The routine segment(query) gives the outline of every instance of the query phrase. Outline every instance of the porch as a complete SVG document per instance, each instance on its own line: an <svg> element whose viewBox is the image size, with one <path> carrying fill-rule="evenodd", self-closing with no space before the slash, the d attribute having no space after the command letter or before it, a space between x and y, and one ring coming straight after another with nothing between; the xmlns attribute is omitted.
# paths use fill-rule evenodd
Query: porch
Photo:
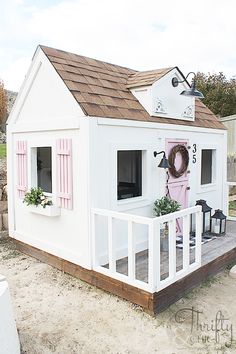
<svg viewBox="0 0 236 354"><path fill-rule="evenodd" d="M104 268L101 272L98 265L96 269L89 270L78 265L29 245L18 240L14 239L17 249L22 252L38 259L86 282L132 302L141 306L150 314L159 313L175 302L192 289L199 285L209 277L214 275L228 265L236 262L236 221L228 221L226 235L206 243L201 246L201 264L195 270L190 268L190 272L178 279L176 278L167 285L154 292L142 289L138 285L147 284L147 278L143 277L143 274L147 274L147 264L150 264L150 255L148 256L148 251L138 252L135 258L135 271L138 277L143 278L143 281L139 281L136 285L132 285L127 282L128 276L124 274L109 273L109 269ZM124 257L116 261L118 271L120 266L126 268L127 274L127 263L129 257ZM176 258L180 263L185 251L177 249L176 252L177 256ZM163 258L168 264L167 255L163 253ZM163 277L164 272L160 269L160 275ZM129 264L128 269L132 269Z"/></svg>
<svg viewBox="0 0 236 354"><path fill-rule="evenodd" d="M215 238L202 244L201 227L201 207L197 206L156 218L115 212L110 210L92 209L91 215L92 235L92 269L88 269L52 254L15 239L17 249L84 281L143 307L148 312L152 314L160 312L176 301L189 291L203 282L210 276L214 275L229 264L236 262L236 221L227 221L227 235ZM162 228L164 223L168 223L168 235L169 241L167 250L161 251ZM180 248L176 239L176 222L182 222L183 237ZM119 248L119 239L123 244L123 249ZM195 240L193 245L193 228L195 233Z"/></svg>
<svg viewBox="0 0 236 354"><path fill-rule="evenodd" d="M232 221L228 221L227 226L227 235L219 237L214 236L203 244L202 243L201 258L201 267L226 253L236 246L236 222ZM144 250L135 254L136 264L135 273L137 274L137 278L147 283L148 279L148 250ZM169 265L168 258L168 252L164 251L160 253L161 262L160 265L160 273L161 279L166 279L168 276L168 269ZM116 268L118 273L128 275L128 257L124 257L116 261ZM180 248L176 248L176 268L178 272L182 267L183 253L183 249ZM194 248L190 248L190 264L194 263ZM110 265L106 264L106 269Z"/></svg>
<svg viewBox="0 0 236 354"><path fill-rule="evenodd" d="M202 218L201 207L196 206L156 218L151 218L99 209L92 209L93 261L93 270L97 273L103 274L107 279L111 278L114 285L120 284L122 291L117 292L116 286L110 287L109 291L141 305L148 302L147 310L153 313L160 312L181 297L188 291L219 271L229 264L236 261L236 221L227 221L227 233L223 236L216 236L202 237ZM126 230L126 254L121 255L117 247L117 239L118 221L126 224L126 228L122 227L122 231ZM139 250L137 231L137 224L147 227L146 234L147 240L145 249ZM168 246L166 250L161 250L163 224L168 224ZM106 256L100 257L98 244L102 238L106 238L107 243ZM177 223L182 223L182 235L177 234ZM138 293L136 297L130 296L131 290ZM144 297L148 295L148 301L144 302Z"/></svg>
<svg viewBox="0 0 236 354"><path fill-rule="evenodd" d="M214 236L203 244L201 248L201 267L207 264L221 256L222 256L236 246L236 222L232 221L228 221L227 226L227 235L219 237ZM148 279L148 250L144 250L135 254L136 262L136 266L135 273L137 274L137 278L147 283ZM161 261L160 266L160 273L161 279L166 279L168 276L168 270L169 264L167 251L162 251L164 252L160 252L160 257ZM128 257L125 257L116 261L116 268L118 273L128 275ZM183 249L179 248L176 248L176 268L178 272L182 268ZM194 263L194 247L190 251L190 264ZM106 268L110 267L107 263ZM235 262L236 264L236 257Z"/></svg>

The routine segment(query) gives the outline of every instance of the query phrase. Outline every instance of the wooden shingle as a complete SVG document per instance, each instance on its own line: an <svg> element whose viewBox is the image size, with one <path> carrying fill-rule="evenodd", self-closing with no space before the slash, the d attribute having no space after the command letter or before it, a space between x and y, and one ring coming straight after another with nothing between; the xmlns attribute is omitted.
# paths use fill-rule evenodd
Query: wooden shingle
<svg viewBox="0 0 236 354"><path fill-rule="evenodd" d="M150 116L149 114L130 91L130 88L141 86L151 85L169 72L172 68L168 68L139 72L134 70L75 54L43 46L40 46L43 51L82 109L85 115L97 117L124 119L171 124L184 125L217 129L226 129L223 125L213 113L198 99L195 100L195 121L193 122L176 119Z"/></svg>

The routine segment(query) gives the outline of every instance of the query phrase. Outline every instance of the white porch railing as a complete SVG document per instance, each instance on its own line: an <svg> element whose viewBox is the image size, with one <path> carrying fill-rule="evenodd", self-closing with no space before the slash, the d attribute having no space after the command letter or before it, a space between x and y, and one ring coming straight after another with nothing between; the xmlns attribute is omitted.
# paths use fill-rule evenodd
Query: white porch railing
<svg viewBox="0 0 236 354"><path fill-rule="evenodd" d="M102 209L92 209L92 236L93 258L93 269L96 271L131 285L153 293L159 291L190 273L201 266L201 245L202 215L200 206L195 206L177 212L154 218L139 216ZM137 279L136 270L136 256L137 250L136 246L135 233L133 228L134 224L146 225L148 229L147 237L148 261L148 282ZM113 224L115 220L126 222L128 230L127 237L127 248L128 270L127 275L117 272L117 250L114 235L114 226ZM163 223L168 223L169 236L168 249L168 276L163 280L161 276L161 256L160 247L161 243L160 232ZM107 243L107 263L102 262L98 250L98 233L100 242L103 236L96 223L96 217L105 217L107 221L106 225ZM176 221L182 217L183 223L182 227L183 233L182 266L181 270L177 270L176 247ZM190 263L190 247L189 243L190 237L190 219L191 213L195 218L195 255L194 260Z"/></svg>

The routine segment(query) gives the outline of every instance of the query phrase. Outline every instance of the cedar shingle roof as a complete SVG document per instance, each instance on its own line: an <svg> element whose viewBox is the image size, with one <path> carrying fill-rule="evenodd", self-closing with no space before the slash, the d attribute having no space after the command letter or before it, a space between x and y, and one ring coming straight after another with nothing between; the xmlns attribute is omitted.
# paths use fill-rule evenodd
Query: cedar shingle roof
<svg viewBox="0 0 236 354"><path fill-rule="evenodd" d="M43 46L40 46L43 51L65 84L79 104L85 115L98 117L124 119L182 125L221 129L226 129L218 119L200 100L196 100L195 113L195 121L193 122L168 118L150 116L148 112L143 107L131 92L129 88L138 86L149 85L159 79L171 70L171 68L141 72L82 56Z"/></svg>
<svg viewBox="0 0 236 354"><path fill-rule="evenodd" d="M129 88L144 86L152 85L154 82L158 80L174 68L172 66L171 68L167 68L154 70L148 71L138 72L133 74L128 78L126 87Z"/></svg>

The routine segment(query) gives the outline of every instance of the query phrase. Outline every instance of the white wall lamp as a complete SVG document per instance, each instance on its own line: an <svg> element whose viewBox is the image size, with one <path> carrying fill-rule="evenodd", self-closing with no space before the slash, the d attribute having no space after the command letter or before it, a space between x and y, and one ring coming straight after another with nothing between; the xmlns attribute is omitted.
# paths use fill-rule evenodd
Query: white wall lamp
<svg viewBox="0 0 236 354"><path fill-rule="evenodd" d="M201 92L196 89L196 74L193 72L189 72L184 80L180 81L177 78L177 77L172 78L172 85L173 87L177 87L179 83L181 83L186 82L189 86L187 79L190 74L192 74L194 75L191 83L190 89L185 90L180 93L180 95L187 96L195 97L203 100L204 96Z"/></svg>

